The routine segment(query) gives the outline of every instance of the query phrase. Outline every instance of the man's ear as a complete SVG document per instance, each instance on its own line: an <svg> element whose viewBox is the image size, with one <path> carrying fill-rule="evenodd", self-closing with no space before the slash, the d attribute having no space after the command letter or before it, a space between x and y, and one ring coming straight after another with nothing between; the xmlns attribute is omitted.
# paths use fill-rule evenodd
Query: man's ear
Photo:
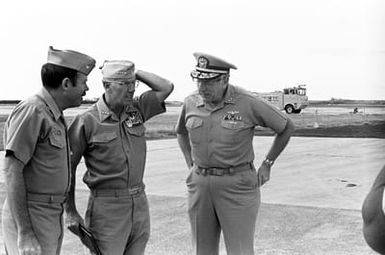
<svg viewBox="0 0 385 255"><path fill-rule="evenodd" d="M62 84L61 85L64 90L67 90L68 88L73 86L72 81L68 78L67 77L62 80Z"/></svg>
<svg viewBox="0 0 385 255"><path fill-rule="evenodd" d="M110 87L110 83L103 83L103 87L106 89L108 89Z"/></svg>
<svg viewBox="0 0 385 255"><path fill-rule="evenodd" d="M224 80L227 84L229 81L229 75L228 74L226 75L225 76Z"/></svg>

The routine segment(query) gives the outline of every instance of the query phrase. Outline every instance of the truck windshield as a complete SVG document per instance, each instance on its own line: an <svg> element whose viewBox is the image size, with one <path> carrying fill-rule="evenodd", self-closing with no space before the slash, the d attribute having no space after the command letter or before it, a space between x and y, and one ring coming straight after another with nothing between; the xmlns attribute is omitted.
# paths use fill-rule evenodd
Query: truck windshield
<svg viewBox="0 0 385 255"><path fill-rule="evenodd" d="M306 94L306 89L302 88L301 89L297 89L297 93L298 95L302 95L305 96Z"/></svg>

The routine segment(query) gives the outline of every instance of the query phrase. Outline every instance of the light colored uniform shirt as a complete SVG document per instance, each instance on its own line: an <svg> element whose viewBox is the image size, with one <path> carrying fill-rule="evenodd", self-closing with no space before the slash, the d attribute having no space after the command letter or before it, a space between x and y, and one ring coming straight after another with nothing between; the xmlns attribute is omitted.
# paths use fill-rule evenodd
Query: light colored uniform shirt
<svg viewBox="0 0 385 255"><path fill-rule="evenodd" d="M154 91L149 91L144 93L139 97L135 97L133 107L128 107L122 114L120 119L109 109L104 100L103 96L92 106L85 112L75 117L69 128L69 136L72 154L72 164L77 165L83 155L87 169L83 181L88 185L90 189L121 189L134 187L142 184L146 155L146 144L144 135L145 131L144 122L150 118L165 111L165 107L163 102L159 102Z"/></svg>
<svg viewBox="0 0 385 255"><path fill-rule="evenodd" d="M264 101L252 95L251 93L233 85L229 85L225 97L224 102L213 110L206 109L202 98L197 92L191 95L186 98L176 127L176 132L180 134L188 134L192 147L192 157L195 164L203 168L211 167L226 168L253 161L254 157L252 142L255 126L269 127L277 133L281 133L285 128L287 121L287 117L277 109Z"/></svg>
<svg viewBox="0 0 385 255"><path fill-rule="evenodd" d="M68 141L66 135L66 127L62 112L58 107L54 100L47 90L43 88L38 94L20 103L14 108L7 121L4 134L5 149L7 152L12 151L15 158L19 160L25 165L23 173L27 192L32 193L58 195L64 195L67 190L70 176L69 165L69 150Z"/></svg>

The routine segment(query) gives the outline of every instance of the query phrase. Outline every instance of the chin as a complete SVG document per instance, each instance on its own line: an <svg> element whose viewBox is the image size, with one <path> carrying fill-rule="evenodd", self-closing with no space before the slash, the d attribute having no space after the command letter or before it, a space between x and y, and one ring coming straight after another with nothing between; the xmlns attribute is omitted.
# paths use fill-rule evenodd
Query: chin
<svg viewBox="0 0 385 255"><path fill-rule="evenodd" d="M212 103L213 101L213 100L210 96L209 98L203 97L203 101L207 103Z"/></svg>

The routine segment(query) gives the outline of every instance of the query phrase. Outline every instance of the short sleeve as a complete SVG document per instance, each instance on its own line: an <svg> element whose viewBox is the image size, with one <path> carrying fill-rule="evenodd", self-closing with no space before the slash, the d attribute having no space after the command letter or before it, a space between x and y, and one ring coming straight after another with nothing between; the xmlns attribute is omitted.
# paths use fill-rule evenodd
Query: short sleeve
<svg viewBox="0 0 385 255"><path fill-rule="evenodd" d="M79 163L87 145L86 135L84 122L80 115L76 115L78 116L75 116L68 129L68 134L71 151L71 165L76 165Z"/></svg>
<svg viewBox="0 0 385 255"><path fill-rule="evenodd" d="M264 127L266 127L270 128L275 132L279 134L280 133L285 129L287 122L287 116L283 113L273 106L262 100L258 98L254 98L253 102L252 103L252 109L253 113L256 118L256 124L258 124Z"/></svg>
<svg viewBox="0 0 385 255"><path fill-rule="evenodd" d="M182 107L182 109L179 115L179 116L175 130L177 134L187 134L188 132L186 128L185 118L186 112L186 103L184 103Z"/></svg>
<svg viewBox="0 0 385 255"><path fill-rule="evenodd" d="M6 124L4 137L5 149L7 151L12 151L14 156L19 160L25 165L27 164L34 154L35 148L39 138L43 133L41 129L43 120L43 115L36 106L30 105L21 105L17 106L11 114Z"/></svg>
<svg viewBox="0 0 385 255"><path fill-rule="evenodd" d="M138 97L134 99L134 106L138 108L140 110L144 120L145 121L156 115L163 113L166 111L165 103L164 102L160 102L156 96L156 94L154 91L150 90L145 92Z"/></svg>

